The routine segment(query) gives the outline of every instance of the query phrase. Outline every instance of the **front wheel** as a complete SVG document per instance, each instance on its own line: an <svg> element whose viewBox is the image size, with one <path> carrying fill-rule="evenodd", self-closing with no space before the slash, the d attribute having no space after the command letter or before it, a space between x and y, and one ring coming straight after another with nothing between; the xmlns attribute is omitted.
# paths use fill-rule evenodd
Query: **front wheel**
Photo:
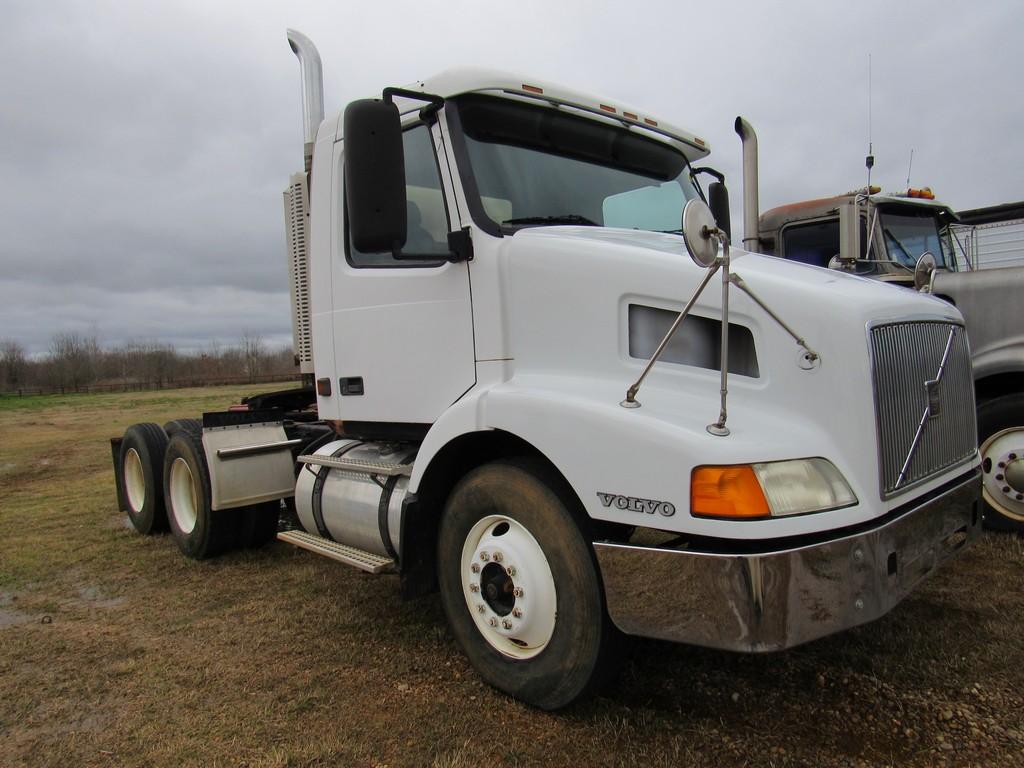
<svg viewBox="0 0 1024 768"><path fill-rule="evenodd" d="M614 652L620 638L607 617L597 567L589 544L572 512L579 505L563 481L539 463L524 461L491 463L475 469L459 482L446 504L438 541L439 578L442 601L456 640L486 682L530 704L545 709L559 709L596 688L610 676L621 656Z"/></svg>
<svg viewBox="0 0 1024 768"><path fill-rule="evenodd" d="M978 423L983 474L983 496L986 505L984 519L986 526L995 530L1012 531L1024 534L1024 394L1011 394L989 400L980 405L978 411Z"/></svg>

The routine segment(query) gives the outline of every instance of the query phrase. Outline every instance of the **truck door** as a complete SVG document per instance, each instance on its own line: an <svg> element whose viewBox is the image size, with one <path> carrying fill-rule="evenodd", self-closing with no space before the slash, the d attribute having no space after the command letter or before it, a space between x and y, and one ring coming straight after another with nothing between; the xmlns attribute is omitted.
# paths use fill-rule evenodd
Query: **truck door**
<svg viewBox="0 0 1024 768"><path fill-rule="evenodd" d="M404 252L421 254L438 253L438 261L396 261L390 253L359 253L352 247L344 220L343 141L335 145L333 194L339 215L332 236L332 273L334 361L338 416L345 421L431 424L475 383L475 361L468 263L447 263L447 234L452 228L438 160L441 132L420 122L404 128L403 137L407 191L408 237Z"/></svg>

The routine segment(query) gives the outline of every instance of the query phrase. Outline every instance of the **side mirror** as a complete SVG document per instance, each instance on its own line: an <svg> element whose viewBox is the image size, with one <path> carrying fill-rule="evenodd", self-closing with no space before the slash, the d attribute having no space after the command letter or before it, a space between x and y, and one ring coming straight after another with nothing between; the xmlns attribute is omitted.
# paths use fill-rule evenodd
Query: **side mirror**
<svg viewBox="0 0 1024 768"><path fill-rule="evenodd" d="M716 181L710 184L708 192L710 208L718 227L725 232L730 241L732 240L730 214L729 197L727 188L724 182Z"/></svg>
<svg viewBox="0 0 1024 768"><path fill-rule="evenodd" d="M407 236L406 188L401 123L397 106L393 102L365 99L349 103L344 112L344 180L349 229L354 247L363 253L396 252L405 244Z"/></svg>
<svg viewBox="0 0 1024 768"><path fill-rule="evenodd" d="M914 286L919 291L926 292L930 292L933 275L937 267L937 262L935 256L929 251L925 251L918 259L915 265L914 274Z"/></svg>
<svg viewBox="0 0 1024 768"><path fill-rule="evenodd" d="M716 223L710 209L702 200L692 199L686 203L682 216L682 229L684 242L691 258L697 265L706 268L712 266L718 257L719 243L719 237L713 234L716 227Z"/></svg>
<svg viewBox="0 0 1024 768"><path fill-rule="evenodd" d="M854 271L856 263L844 258L837 254L830 259L827 266L829 270L848 271Z"/></svg>

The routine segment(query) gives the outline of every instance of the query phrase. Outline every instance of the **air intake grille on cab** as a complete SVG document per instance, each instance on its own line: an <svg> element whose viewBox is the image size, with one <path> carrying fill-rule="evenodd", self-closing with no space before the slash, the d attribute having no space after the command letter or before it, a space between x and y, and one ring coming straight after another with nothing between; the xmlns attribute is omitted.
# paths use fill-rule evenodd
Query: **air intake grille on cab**
<svg viewBox="0 0 1024 768"><path fill-rule="evenodd" d="M939 321L912 321L874 326L870 332L876 414L879 438L881 485L883 498L896 495L941 471L969 459L977 449L973 383L968 343L963 325Z"/></svg>

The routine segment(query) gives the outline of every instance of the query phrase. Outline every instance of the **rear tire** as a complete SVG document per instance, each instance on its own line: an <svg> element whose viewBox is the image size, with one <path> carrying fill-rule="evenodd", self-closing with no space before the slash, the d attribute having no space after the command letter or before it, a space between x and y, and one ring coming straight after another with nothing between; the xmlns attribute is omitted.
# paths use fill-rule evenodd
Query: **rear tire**
<svg viewBox="0 0 1024 768"><path fill-rule="evenodd" d="M438 540L438 572L442 602L455 638L483 679L489 684L535 707L558 709L592 692L613 674L623 654L616 654L621 637L607 617L597 566L590 545L574 515L579 503L564 481L537 461L498 461L473 470L458 483L446 503Z"/></svg>
<svg viewBox="0 0 1024 768"><path fill-rule="evenodd" d="M978 408L978 427L983 473L984 525L993 530L1024 534L1024 394L1008 394L981 403Z"/></svg>
<svg viewBox="0 0 1024 768"><path fill-rule="evenodd" d="M139 533L147 535L168 530L168 524L164 504L162 474L168 438L159 425L152 423L134 424L127 429L120 447L120 473L121 495L128 515L134 527Z"/></svg>
<svg viewBox="0 0 1024 768"><path fill-rule="evenodd" d="M279 500L275 500L242 508L237 511L242 517L240 524L238 540L238 546L253 549L260 548L276 538L280 515L281 504Z"/></svg>
<svg viewBox="0 0 1024 768"><path fill-rule="evenodd" d="M201 435L186 429L181 429L173 435L168 445L164 462L164 493L170 530L183 554L197 560L212 558L234 547L240 529L239 509L213 511L211 507L211 487Z"/></svg>

